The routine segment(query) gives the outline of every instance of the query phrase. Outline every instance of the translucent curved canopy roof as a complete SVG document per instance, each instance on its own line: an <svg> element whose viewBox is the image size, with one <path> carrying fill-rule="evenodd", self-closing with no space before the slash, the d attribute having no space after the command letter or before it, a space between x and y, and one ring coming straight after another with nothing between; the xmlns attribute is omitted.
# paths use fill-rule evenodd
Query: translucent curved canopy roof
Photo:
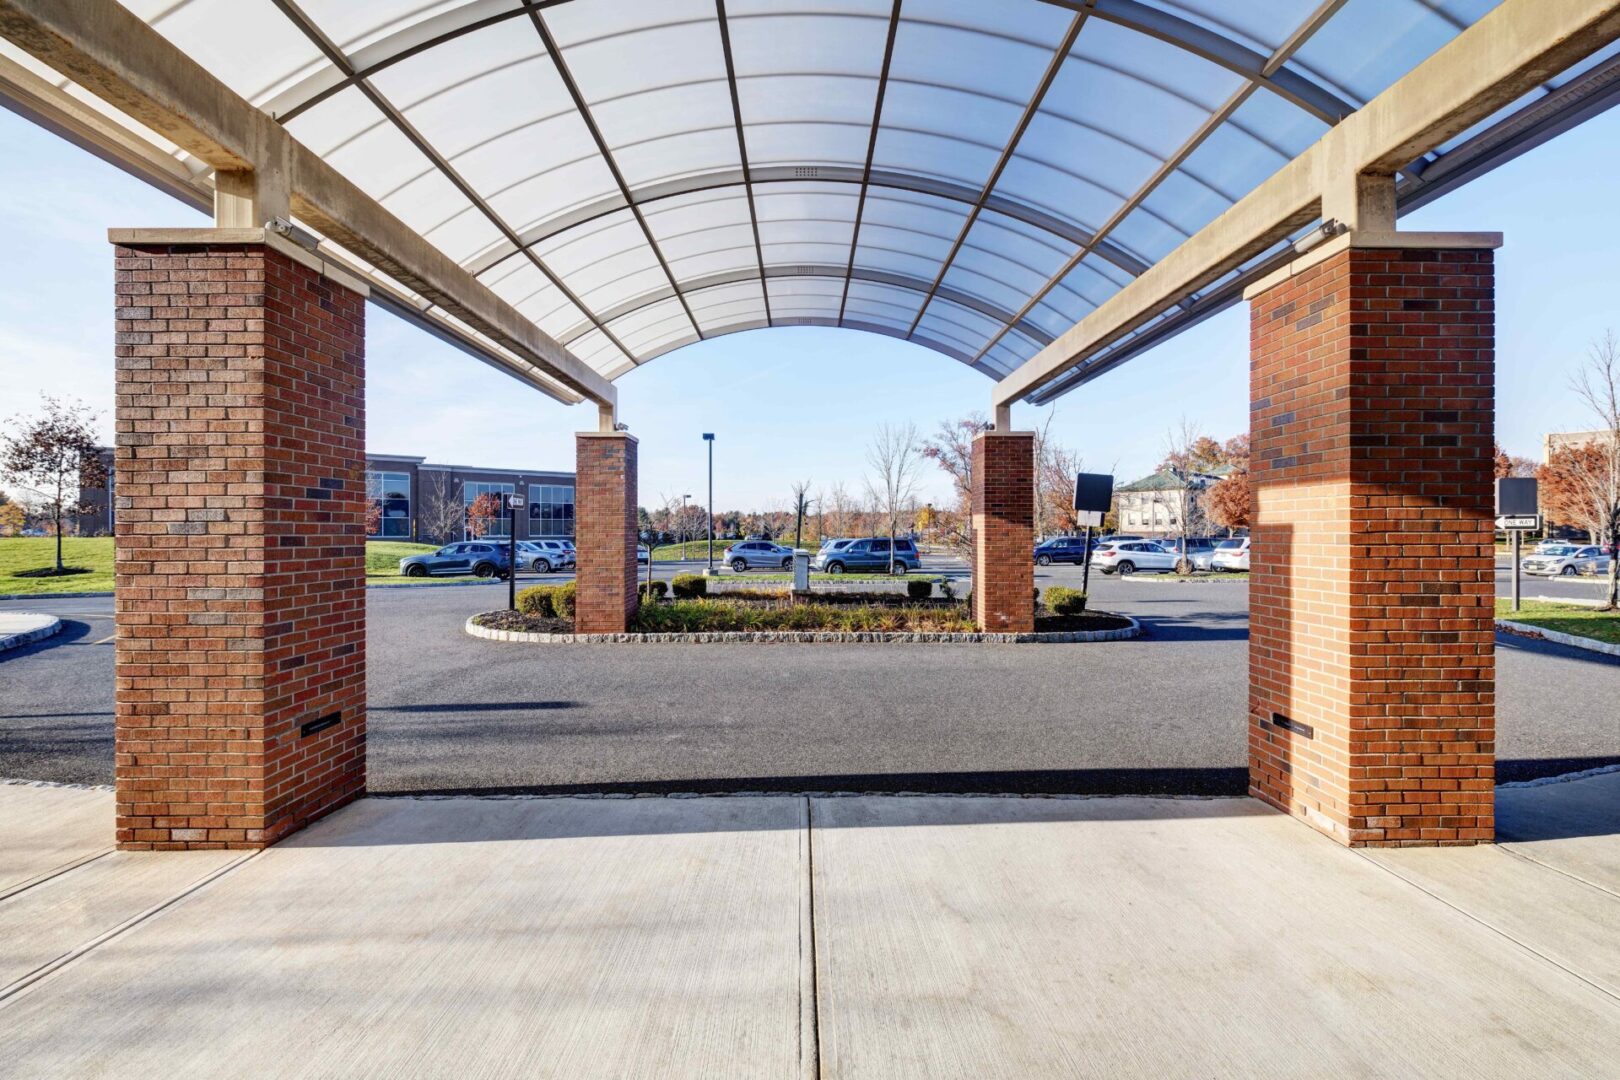
<svg viewBox="0 0 1620 1080"><path fill-rule="evenodd" d="M730 0L127 0L123 3L607 378L696 339L767 325L840 325L908 338L998 377L1017 366L1495 5L1490 0Z"/></svg>

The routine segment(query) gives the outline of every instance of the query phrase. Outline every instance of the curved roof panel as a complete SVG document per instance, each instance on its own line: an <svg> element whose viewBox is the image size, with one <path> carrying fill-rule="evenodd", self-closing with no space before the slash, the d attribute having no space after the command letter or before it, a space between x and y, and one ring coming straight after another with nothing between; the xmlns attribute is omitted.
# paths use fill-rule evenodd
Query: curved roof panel
<svg viewBox="0 0 1620 1080"><path fill-rule="evenodd" d="M611 378L658 354L704 337L769 325L842 325L915 340L996 377L1011 371L1495 5L1492 0L715 0L122 0L127 6L599 372Z"/></svg>

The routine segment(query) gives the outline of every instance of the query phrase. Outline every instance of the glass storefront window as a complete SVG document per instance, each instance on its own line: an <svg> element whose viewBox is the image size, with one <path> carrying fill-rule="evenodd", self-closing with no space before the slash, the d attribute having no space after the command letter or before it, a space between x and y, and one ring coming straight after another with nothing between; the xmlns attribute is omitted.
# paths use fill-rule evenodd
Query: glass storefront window
<svg viewBox="0 0 1620 1080"><path fill-rule="evenodd" d="M553 485L531 484L528 489L529 529L531 537L562 538L572 538L574 534L574 488L570 485Z"/></svg>
<svg viewBox="0 0 1620 1080"><path fill-rule="evenodd" d="M411 534L410 474L401 472L367 471L367 492L373 506L379 509L376 531L370 534L374 538L409 538Z"/></svg>
<svg viewBox="0 0 1620 1080"><path fill-rule="evenodd" d="M466 539L504 540L509 538L508 524L510 520L505 504L505 496L513 494L516 489L512 483L470 481L463 484L463 497L469 518L466 530ZM474 503L482 495L493 495L500 508L498 513L489 519L480 534L475 536L470 514Z"/></svg>

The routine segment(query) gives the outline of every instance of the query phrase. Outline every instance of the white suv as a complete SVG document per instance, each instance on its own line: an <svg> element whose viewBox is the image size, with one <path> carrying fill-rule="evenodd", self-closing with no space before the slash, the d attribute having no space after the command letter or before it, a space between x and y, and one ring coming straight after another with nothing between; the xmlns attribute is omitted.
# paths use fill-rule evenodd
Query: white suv
<svg viewBox="0 0 1620 1080"><path fill-rule="evenodd" d="M1211 569L1218 571L1248 571L1250 567L1250 539L1246 537L1225 539L1218 543L1211 560Z"/></svg>
<svg viewBox="0 0 1620 1080"><path fill-rule="evenodd" d="M1123 577L1140 571L1163 572L1173 572L1179 556L1151 541L1140 540L1108 543L1100 546L1093 556L1093 563L1105 574L1120 573Z"/></svg>

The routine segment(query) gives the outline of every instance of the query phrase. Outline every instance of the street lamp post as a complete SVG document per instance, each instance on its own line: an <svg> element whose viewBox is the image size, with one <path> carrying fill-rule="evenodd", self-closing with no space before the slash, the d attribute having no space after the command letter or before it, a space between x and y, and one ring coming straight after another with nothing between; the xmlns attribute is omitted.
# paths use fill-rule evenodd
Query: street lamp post
<svg viewBox="0 0 1620 1080"><path fill-rule="evenodd" d="M684 559L684 545L687 537L686 528L687 521L686 514L686 505L691 496L687 493L682 495L682 502L679 526L679 540L680 558Z"/></svg>
<svg viewBox="0 0 1620 1080"><path fill-rule="evenodd" d="M707 530L708 552L708 572L712 575L714 567L714 549L713 478L713 449L715 437L714 433L704 433L702 437L708 445L708 497L707 508L708 525Z"/></svg>

